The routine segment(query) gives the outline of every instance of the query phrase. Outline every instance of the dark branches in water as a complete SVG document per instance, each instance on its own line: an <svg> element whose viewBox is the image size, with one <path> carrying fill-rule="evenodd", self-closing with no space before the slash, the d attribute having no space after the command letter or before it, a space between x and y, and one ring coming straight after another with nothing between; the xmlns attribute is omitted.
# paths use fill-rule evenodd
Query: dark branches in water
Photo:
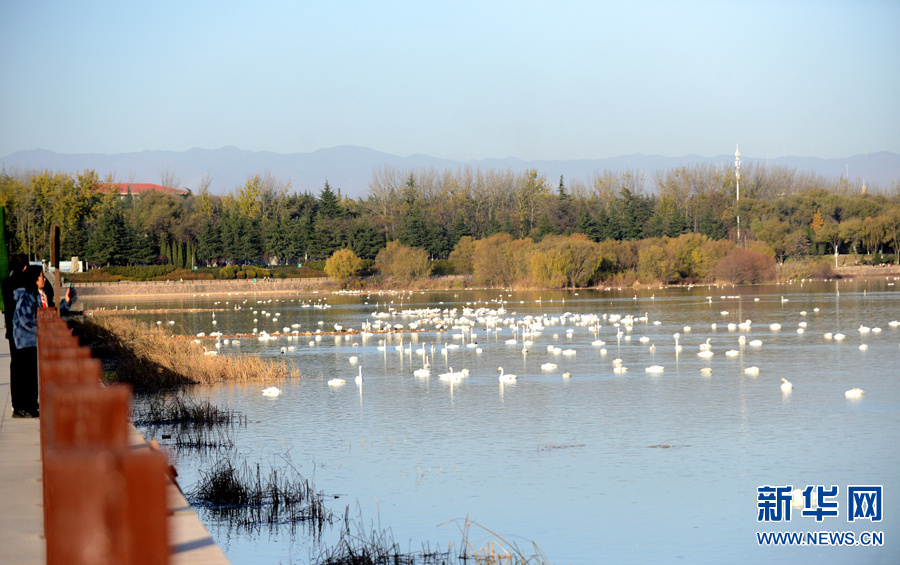
<svg viewBox="0 0 900 565"><path fill-rule="evenodd" d="M234 444L231 433L235 427L246 427L247 417L227 407L222 408L213 404L207 400L198 399L178 391L176 393L138 396L132 410L132 419L135 426L139 427L148 439L159 439L170 447L181 450L195 450L208 452L232 448Z"/></svg>
<svg viewBox="0 0 900 565"><path fill-rule="evenodd" d="M421 549L404 551L395 541L390 530L374 525L366 532L361 515L358 522L349 519L349 507L345 512L339 542L327 550L313 562L318 565L466 565L470 563L476 565L541 565L547 563L545 555L534 545L532 555L520 550L514 542L510 542L467 518L460 527L462 538L458 549L454 549L452 543L444 550L438 549L434 550L424 544ZM473 526L488 533L491 538L480 547L470 539L470 531Z"/></svg>
<svg viewBox="0 0 900 565"><path fill-rule="evenodd" d="M333 514L324 505L324 494L316 491L314 485L308 480L302 477L286 458L282 467L273 467L264 473L260 464L249 465L243 460L236 464L237 454L229 453L224 456L208 471L202 473L199 481L187 494L189 500L209 513L213 518L244 529L255 529L265 525L271 528L290 526L292 530L299 523L307 523L312 534L321 534L325 525L333 522Z"/></svg>
<svg viewBox="0 0 900 565"><path fill-rule="evenodd" d="M246 416L228 408L221 408L213 404L208 400L199 400L183 394L146 396L133 410L132 416L135 426L172 426L202 428L246 426Z"/></svg>

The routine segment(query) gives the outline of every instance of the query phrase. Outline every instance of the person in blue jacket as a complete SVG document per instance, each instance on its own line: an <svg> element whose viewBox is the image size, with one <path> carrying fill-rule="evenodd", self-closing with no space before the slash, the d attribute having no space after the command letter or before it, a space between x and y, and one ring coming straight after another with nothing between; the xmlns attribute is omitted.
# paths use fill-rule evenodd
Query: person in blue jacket
<svg viewBox="0 0 900 565"><path fill-rule="evenodd" d="M18 371L11 375L11 394L13 403L14 417L39 417L38 394L37 339L37 308L52 306L52 300L45 291L48 283L40 266L30 265L25 270L21 279L21 287L14 290L15 308L12 322L12 332L16 347L19 351ZM60 305L60 313L68 311L72 296L70 287Z"/></svg>
<svg viewBox="0 0 900 565"><path fill-rule="evenodd" d="M15 305L14 290L21 287L21 279L28 264L27 258L21 254L16 254L10 257L9 268L9 276L0 283L4 305L5 331L5 336L9 343L10 359L10 376L19 373L19 352L15 345L12 330ZM13 412L16 411L19 398L14 387L11 392Z"/></svg>

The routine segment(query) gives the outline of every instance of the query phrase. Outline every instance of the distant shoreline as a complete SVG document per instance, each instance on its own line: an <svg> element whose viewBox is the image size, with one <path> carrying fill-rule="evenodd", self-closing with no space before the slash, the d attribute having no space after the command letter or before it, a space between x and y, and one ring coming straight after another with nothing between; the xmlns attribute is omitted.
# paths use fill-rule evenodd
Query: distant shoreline
<svg viewBox="0 0 900 565"><path fill-rule="evenodd" d="M335 284L327 278L283 279L261 279L255 282L251 280L196 280L174 281L134 281L73 283L79 297L140 297L151 298L163 295L169 296L178 295L215 295L271 293L292 293L331 290Z"/></svg>
<svg viewBox="0 0 900 565"><path fill-rule="evenodd" d="M204 295L270 294L331 292L339 289L337 283L325 277L320 278L288 279L262 279L255 282L248 280L161 281L131 282L75 283L78 295L83 297L100 298L131 297L138 298L153 298L161 295L170 296ZM900 277L900 265L886 265L884 266L842 266L833 269L837 279L872 279ZM448 277L446 288L432 288L426 290L463 290L457 287L451 288L452 283L459 281L460 277ZM374 293L399 289L378 288L370 287L359 290ZM466 286L465 290L475 290L480 287ZM641 287L658 287L658 284L652 283ZM592 288L603 288L607 286L602 284ZM549 290L547 289L527 289L531 290Z"/></svg>

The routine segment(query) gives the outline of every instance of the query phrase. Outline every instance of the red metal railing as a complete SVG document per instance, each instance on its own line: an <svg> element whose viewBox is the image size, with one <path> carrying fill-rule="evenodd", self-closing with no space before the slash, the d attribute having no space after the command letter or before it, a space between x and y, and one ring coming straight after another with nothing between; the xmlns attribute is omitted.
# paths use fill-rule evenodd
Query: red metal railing
<svg viewBox="0 0 900 565"><path fill-rule="evenodd" d="M38 311L38 357L44 497L44 526L48 565L164 564L169 562L166 491L169 467L165 454L148 446L128 446L131 389L124 385L105 386L101 384L102 367L99 360L91 358L89 348L81 347L55 309L47 308Z"/></svg>

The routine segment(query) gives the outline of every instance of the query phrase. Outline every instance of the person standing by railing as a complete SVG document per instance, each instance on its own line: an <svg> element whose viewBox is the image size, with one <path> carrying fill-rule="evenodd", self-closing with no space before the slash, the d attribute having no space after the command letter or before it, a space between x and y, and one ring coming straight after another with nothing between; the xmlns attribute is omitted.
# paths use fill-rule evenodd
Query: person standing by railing
<svg viewBox="0 0 900 565"><path fill-rule="evenodd" d="M14 290L15 307L12 323L12 333L19 356L17 371L11 374L11 393L14 411L13 417L39 417L38 394L37 321L37 308L52 306L52 299L45 294L46 279L40 266L28 265L22 274L20 287ZM68 311L73 298L72 289L68 288L64 299L60 301L60 313Z"/></svg>
<svg viewBox="0 0 900 565"><path fill-rule="evenodd" d="M16 377L20 370L20 352L16 346L13 334L13 319L16 303L14 291L22 286L23 275L28 263L27 258L21 254L15 254L10 258L9 267L9 276L3 280L1 287L4 306L5 330L6 338L9 342L11 387L10 391L14 415L21 407L21 403L24 407L21 386Z"/></svg>

